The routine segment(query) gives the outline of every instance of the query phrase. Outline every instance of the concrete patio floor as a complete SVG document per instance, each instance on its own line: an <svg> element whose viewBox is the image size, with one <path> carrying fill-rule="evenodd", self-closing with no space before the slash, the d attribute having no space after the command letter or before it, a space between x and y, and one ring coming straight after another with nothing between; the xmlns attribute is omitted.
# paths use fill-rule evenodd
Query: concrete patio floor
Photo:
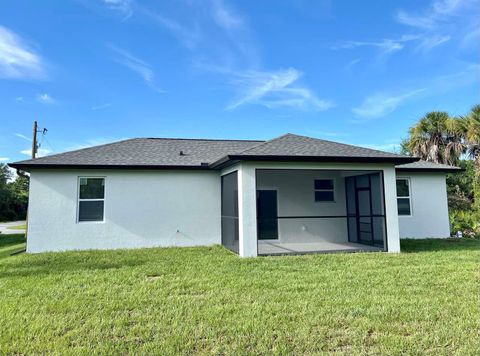
<svg viewBox="0 0 480 356"><path fill-rule="evenodd" d="M306 243L284 243L273 241L258 241L258 255L274 255L295 254L318 253L349 252L379 252L384 250L378 247L350 242L340 243L325 241Z"/></svg>

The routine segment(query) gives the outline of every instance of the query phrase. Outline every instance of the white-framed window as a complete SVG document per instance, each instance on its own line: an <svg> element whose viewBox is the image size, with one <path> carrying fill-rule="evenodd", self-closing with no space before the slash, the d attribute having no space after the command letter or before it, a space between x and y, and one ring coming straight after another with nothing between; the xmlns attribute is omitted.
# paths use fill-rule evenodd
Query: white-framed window
<svg viewBox="0 0 480 356"><path fill-rule="evenodd" d="M78 209L77 218L78 222L104 222L105 188L105 177L78 177Z"/></svg>
<svg viewBox="0 0 480 356"><path fill-rule="evenodd" d="M334 189L334 180L332 179L315 179L314 182L314 196L315 202L334 202L335 198Z"/></svg>
<svg viewBox="0 0 480 356"><path fill-rule="evenodd" d="M396 182L397 198L398 216L412 216L411 201L411 197L410 180L407 178L397 178Z"/></svg>

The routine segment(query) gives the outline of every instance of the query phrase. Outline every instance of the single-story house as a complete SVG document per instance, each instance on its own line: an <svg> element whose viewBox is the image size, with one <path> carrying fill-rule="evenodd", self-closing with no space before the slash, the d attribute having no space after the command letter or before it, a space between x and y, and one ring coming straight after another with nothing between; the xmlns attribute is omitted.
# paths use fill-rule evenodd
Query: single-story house
<svg viewBox="0 0 480 356"><path fill-rule="evenodd" d="M400 251L400 238L442 238L450 236L445 173L459 171L457 167L424 162L412 157L292 134L287 134L268 141L150 138L137 138L9 164L14 168L30 172L30 189L28 219L28 252L58 251L80 249L102 249L206 245L221 244L243 257L262 255L334 251Z"/></svg>

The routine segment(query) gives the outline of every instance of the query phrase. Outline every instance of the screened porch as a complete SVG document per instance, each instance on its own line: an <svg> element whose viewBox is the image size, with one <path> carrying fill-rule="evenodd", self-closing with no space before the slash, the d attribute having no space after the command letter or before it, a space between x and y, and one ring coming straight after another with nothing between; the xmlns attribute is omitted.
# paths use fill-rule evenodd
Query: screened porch
<svg viewBox="0 0 480 356"><path fill-rule="evenodd" d="M298 254L313 253L373 251L385 251L387 247L383 175L382 171L337 170L257 169L255 173L256 197L256 225L257 251L258 255ZM238 180L237 171L222 177L222 244L238 254L239 248L239 231Z"/></svg>

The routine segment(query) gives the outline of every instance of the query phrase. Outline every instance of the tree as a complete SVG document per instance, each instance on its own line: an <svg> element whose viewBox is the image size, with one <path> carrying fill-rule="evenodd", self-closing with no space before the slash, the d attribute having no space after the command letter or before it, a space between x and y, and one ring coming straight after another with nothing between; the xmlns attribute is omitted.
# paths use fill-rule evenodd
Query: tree
<svg viewBox="0 0 480 356"><path fill-rule="evenodd" d="M28 200L28 176L19 176L13 181L13 175L7 165L3 164L0 164L0 221L7 221L24 219L26 216Z"/></svg>
<svg viewBox="0 0 480 356"><path fill-rule="evenodd" d="M406 151L413 155L425 160L438 163L453 164L457 164L462 154L465 150L463 143L464 121L457 118L451 118L447 112L434 111L428 113L414 126L409 131L409 138L402 143L402 150Z"/></svg>
<svg viewBox="0 0 480 356"><path fill-rule="evenodd" d="M466 148L466 152L470 158L476 162L477 169L480 169L480 105L475 105L467 116L463 117L462 119L464 122L464 132L463 132L465 143Z"/></svg>

